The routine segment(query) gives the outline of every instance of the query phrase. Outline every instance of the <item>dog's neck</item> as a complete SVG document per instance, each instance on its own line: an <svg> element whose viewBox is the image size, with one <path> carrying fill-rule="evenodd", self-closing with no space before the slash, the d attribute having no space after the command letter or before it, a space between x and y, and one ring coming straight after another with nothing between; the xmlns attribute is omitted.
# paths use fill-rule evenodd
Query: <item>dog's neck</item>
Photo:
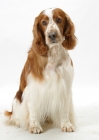
<svg viewBox="0 0 99 140"><path fill-rule="evenodd" d="M52 45L50 49L49 47L48 58L48 63L46 67L48 69L54 69L54 70L59 66L61 65L64 60L66 60L66 55L63 47L62 44L53 44L53 47Z"/></svg>

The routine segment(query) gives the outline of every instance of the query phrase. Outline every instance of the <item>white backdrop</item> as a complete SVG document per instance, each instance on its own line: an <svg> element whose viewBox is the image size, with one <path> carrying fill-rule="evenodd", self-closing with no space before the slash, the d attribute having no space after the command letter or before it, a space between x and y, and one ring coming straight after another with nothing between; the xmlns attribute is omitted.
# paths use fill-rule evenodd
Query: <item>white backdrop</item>
<svg viewBox="0 0 99 140"><path fill-rule="evenodd" d="M75 25L75 33L78 39L77 45L75 49L70 51L69 52L74 64L75 74L73 87L74 89L74 102L75 106L84 105L88 104L94 103L98 103L99 97L98 92L99 94L99 0L49 0L51 1L45 0L0 0L0 108L5 104L5 97L8 98L7 94L13 98L12 94L10 92L14 95L19 85L19 80L21 72L27 57L27 52L31 45L32 39L32 31L33 23L35 18L42 10L53 7L58 7L64 10L71 18ZM93 115L89 113L91 117ZM98 140L99 136L98 139L92 139L94 140Z"/></svg>

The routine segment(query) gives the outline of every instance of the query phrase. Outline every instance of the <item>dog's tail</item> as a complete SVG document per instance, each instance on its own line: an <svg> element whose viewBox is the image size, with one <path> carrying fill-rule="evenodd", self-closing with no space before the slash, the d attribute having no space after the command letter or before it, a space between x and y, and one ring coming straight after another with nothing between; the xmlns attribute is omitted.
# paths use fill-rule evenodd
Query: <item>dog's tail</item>
<svg viewBox="0 0 99 140"><path fill-rule="evenodd" d="M5 117L4 122L6 125L13 125L14 123L13 118L12 120L12 116L13 112L11 110L11 112L6 110L4 113Z"/></svg>
<svg viewBox="0 0 99 140"><path fill-rule="evenodd" d="M12 114L13 113L6 110L4 113L4 115L10 117Z"/></svg>

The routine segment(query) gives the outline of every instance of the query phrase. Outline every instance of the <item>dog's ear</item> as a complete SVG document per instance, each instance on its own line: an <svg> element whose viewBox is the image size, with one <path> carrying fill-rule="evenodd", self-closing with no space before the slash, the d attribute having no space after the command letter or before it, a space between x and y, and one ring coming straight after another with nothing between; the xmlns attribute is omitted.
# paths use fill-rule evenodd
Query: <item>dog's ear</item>
<svg viewBox="0 0 99 140"><path fill-rule="evenodd" d="M65 17L66 19L64 31L65 40L63 42L63 44L62 42L63 47L67 48L69 50L73 49L76 45L76 36L74 35L75 31L74 25L69 16L68 17L67 13Z"/></svg>
<svg viewBox="0 0 99 140"><path fill-rule="evenodd" d="M34 35L33 44L33 49L40 55L46 55L48 51L48 47L45 43L45 38L44 33L43 33L39 24L39 17L36 17L33 28L33 37Z"/></svg>

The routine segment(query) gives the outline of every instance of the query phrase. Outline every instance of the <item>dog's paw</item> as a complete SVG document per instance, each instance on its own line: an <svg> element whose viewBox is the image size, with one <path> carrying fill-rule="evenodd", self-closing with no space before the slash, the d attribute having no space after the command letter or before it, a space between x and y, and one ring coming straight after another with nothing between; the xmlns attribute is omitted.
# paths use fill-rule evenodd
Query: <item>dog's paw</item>
<svg viewBox="0 0 99 140"><path fill-rule="evenodd" d="M40 127L36 126L33 126L35 127L29 127L29 131L30 133L39 134L43 132L43 131L42 127L38 126Z"/></svg>
<svg viewBox="0 0 99 140"><path fill-rule="evenodd" d="M62 132L74 132L75 131L75 127L70 123L64 123L66 124L62 125L61 130L62 128Z"/></svg>

